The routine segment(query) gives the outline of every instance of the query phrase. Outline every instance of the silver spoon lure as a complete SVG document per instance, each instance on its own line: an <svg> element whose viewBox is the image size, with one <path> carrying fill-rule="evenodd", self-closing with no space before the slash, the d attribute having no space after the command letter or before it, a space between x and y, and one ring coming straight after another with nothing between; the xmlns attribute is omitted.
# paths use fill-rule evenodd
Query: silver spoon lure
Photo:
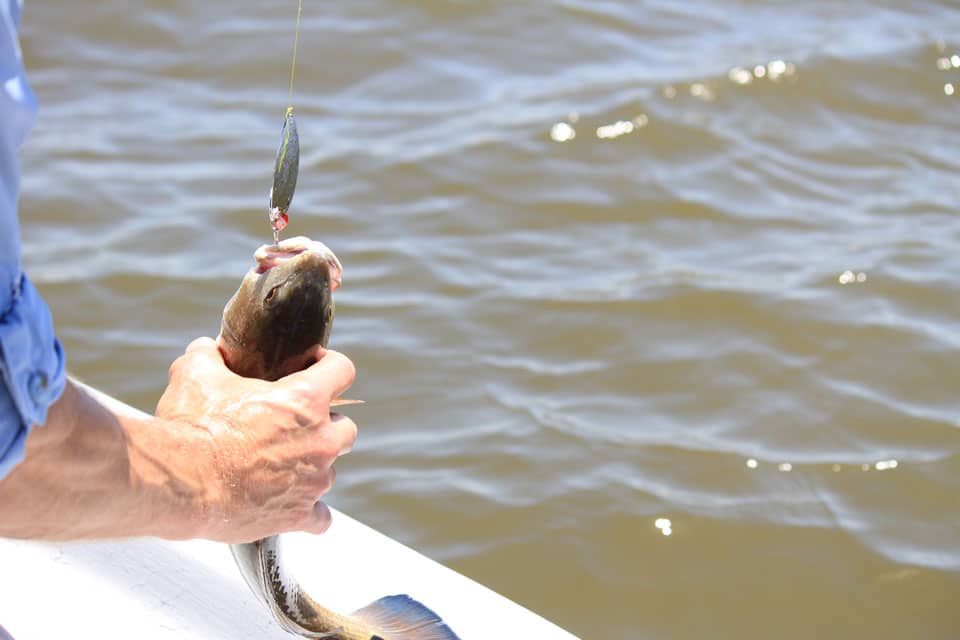
<svg viewBox="0 0 960 640"><path fill-rule="evenodd" d="M295 191L299 168L299 138L295 119L293 115L293 106L287 108L281 134L281 141L276 157L273 175L273 184L269 194L268 215L273 233L275 244L279 244L279 233L289 224L288 212Z"/></svg>

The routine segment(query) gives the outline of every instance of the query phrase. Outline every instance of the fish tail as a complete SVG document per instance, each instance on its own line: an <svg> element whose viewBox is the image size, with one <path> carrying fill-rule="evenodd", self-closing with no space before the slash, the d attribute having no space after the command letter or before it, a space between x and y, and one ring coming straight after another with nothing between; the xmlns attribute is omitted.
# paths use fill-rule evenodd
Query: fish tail
<svg viewBox="0 0 960 640"><path fill-rule="evenodd" d="M460 640L459 636L433 611L421 603L407 595L394 595L381 598L354 612L353 616L362 620L383 637L374 634L370 640Z"/></svg>

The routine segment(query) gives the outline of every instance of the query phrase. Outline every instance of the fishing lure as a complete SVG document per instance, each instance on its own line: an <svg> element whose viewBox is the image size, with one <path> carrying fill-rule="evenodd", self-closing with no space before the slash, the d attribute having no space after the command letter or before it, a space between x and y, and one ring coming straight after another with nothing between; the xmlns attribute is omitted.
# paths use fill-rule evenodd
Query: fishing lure
<svg viewBox="0 0 960 640"><path fill-rule="evenodd" d="M302 8L302 0L298 0L298 6L292 54L288 98L288 103L281 132L281 141L275 161L273 176L273 184L269 194L268 215L273 233L275 246L279 244L279 232L285 228L289 221L288 213L296 186L299 168L299 138L296 123L293 114L293 90Z"/></svg>
<svg viewBox="0 0 960 640"><path fill-rule="evenodd" d="M289 208L292 201L297 182L299 167L299 138L295 119L293 115L293 106L287 108L281 135L281 141L276 158L273 176L273 185L270 191L269 200L269 218L274 235L274 243L279 244L279 232L287 226L289 220L288 215Z"/></svg>

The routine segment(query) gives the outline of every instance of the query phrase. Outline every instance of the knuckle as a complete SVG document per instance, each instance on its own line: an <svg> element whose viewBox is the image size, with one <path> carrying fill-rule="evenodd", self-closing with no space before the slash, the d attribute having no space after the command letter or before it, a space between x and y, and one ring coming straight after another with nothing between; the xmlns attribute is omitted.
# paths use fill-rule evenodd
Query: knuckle
<svg viewBox="0 0 960 640"><path fill-rule="evenodd" d="M293 512L291 520L288 525L289 529L304 530L311 530L317 527L317 518L318 514L315 509L315 499Z"/></svg>
<svg viewBox="0 0 960 640"><path fill-rule="evenodd" d="M328 470L323 479L322 493L326 493L332 489L335 483L336 477L336 472L335 468L331 466Z"/></svg>
<svg viewBox="0 0 960 640"><path fill-rule="evenodd" d="M316 445L315 452L317 459L321 466L325 469L331 466L338 456L342 448L339 443L330 438L321 438Z"/></svg>
<svg viewBox="0 0 960 640"><path fill-rule="evenodd" d="M342 354L339 354L342 359L344 368L348 374L348 376L351 381L355 379L356 375L356 365L346 356Z"/></svg>
<svg viewBox="0 0 960 640"><path fill-rule="evenodd" d="M351 445L356 441L359 431L359 425L353 420L351 418L345 417L342 425L346 431L348 440Z"/></svg>
<svg viewBox="0 0 960 640"><path fill-rule="evenodd" d="M344 453L344 449L351 450L358 437L359 428L356 422L350 418L341 414L331 414L330 423L334 430L334 436L337 441L337 455Z"/></svg>
<svg viewBox="0 0 960 640"><path fill-rule="evenodd" d="M172 362L168 370L168 378L172 380L177 377L184 366L185 355L181 355Z"/></svg>
<svg viewBox="0 0 960 640"><path fill-rule="evenodd" d="M276 527L284 531L291 531L299 528L305 517L303 509L291 509L284 511L277 516L275 521Z"/></svg>
<svg viewBox="0 0 960 640"><path fill-rule="evenodd" d="M308 411L315 405L320 385L319 383L308 380L299 380L293 385L286 388L290 391L287 397L287 402L303 411Z"/></svg>
<svg viewBox="0 0 960 640"><path fill-rule="evenodd" d="M198 349L208 348L214 345L215 343L213 339L206 336L196 338L189 343L185 350L188 353Z"/></svg>
<svg viewBox="0 0 960 640"><path fill-rule="evenodd" d="M330 467L321 472L316 473L311 479L309 488L311 499L314 500L318 497L326 493L332 489L336 474L332 467Z"/></svg>
<svg viewBox="0 0 960 640"><path fill-rule="evenodd" d="M325 358L331 358L336 366L342 369L348 376L351 381L356 377L356 367L352 360L342 353L342 352L331 350L326 352Z"/></svg>

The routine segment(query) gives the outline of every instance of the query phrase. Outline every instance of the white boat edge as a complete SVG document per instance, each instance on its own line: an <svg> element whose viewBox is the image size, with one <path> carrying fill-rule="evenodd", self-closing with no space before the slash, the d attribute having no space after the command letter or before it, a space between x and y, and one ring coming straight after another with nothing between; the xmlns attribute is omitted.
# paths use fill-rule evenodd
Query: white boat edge
<svg viewBox="0 0 960 640"><path fill-rule="evenodd" d="M46 543L0 539L0 624L17 640L47 640L67 638L186 640L289 640L290 636L276 624L266 606L250 592L225 544L203 541L174 542L151 538L87 543ZM315 600L336 611L348 613L386 595L406 594L431 608L464 640L516 639L577 640L573 635L518 604L331 507L334 522L324 535L287 534L282 537L284 561ZM90 391L117 411L141 413L89 387Z"/></svg>
<svg viewBox="0 0 960 640"><path fill-rule="evenodd" d="M133 637L160 640L183 639L279 640L291 637L276 624L264 604L257 600L244 582L226 545L207 541L173 542L153 538L87 543L48 543L0 539L0 624L17 640L47 640L70 637L108 640ZM575 636L482 585L430 559L333 508L333 524L325 535L287 534L282 539L284 556L309 594L324 605L345 614L383 596L404 593L432 608L463 640L486 640L497 638L576 640Z"/></svg>

